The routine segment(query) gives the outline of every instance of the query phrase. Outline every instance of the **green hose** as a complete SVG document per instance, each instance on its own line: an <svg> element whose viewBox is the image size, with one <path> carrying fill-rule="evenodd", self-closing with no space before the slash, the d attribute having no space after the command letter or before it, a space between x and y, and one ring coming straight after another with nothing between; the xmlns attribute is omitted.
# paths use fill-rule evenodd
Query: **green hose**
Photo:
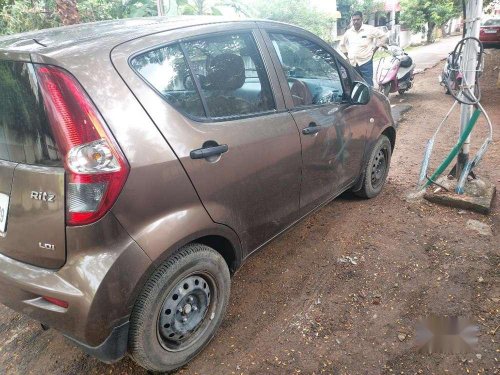
<svg viewBox="0 0 500 375"><path fill-rule="evenodd" d="M456 156L467 138L470 134L476 123L481 113L480 109L476 109L470 119L465 130L460 137L458 142L451 151L445 159L439 166L433 174L427 181L424 187L426 187L436 180L447 167Z"/></svg>

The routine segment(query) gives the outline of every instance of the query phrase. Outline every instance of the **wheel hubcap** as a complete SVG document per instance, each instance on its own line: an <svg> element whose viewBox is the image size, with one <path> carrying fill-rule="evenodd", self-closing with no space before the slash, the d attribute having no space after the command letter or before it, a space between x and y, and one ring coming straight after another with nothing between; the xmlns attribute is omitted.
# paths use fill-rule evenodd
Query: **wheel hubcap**
<svg viewBox="0 0 500 375"><path fill-rule="evenodd" d="M167 347L171 346L177 348L191 338L203 322L206 314L210 305L211 287L209 282L202 276L193 275L186 278L179 282L170 292L164 302L158 323L159 332L163 342Z"/></svg>
<svg viewBox="0 0 500 375"><path fill-rule="evenodd" d="M385 176L387 166L386 159L386 149L380 149L373 160L372 167L371 177L372 187L375 188L379 187L383 181Z"/></svg>

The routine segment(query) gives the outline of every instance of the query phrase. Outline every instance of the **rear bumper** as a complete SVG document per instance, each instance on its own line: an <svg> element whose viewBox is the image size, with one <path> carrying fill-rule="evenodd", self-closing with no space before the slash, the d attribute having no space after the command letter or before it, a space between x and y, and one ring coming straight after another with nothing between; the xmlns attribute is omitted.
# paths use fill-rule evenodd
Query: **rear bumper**
<svg viewBox="0 0 500 375"><path fill-rule="evenodd" d="M59 331L74 341L86 351L108 362L121 358L126 352L126 338L129 316L134 303L134 294L151 262L142 250L125 232L113 215L109 214L96 223L85 227L71 228L67 230L68 255L66 264L60 270L49 270L26 264L0 254L0 302L9 307ZM42 295L68 302L67 309L43 300Z"/></svg>
<svg viewBox="0 0 500 375"><path fill-rule="evenodd" d="M484 40L480 42L482 42L483 46L488 47L500 47L500 41L496 40Z"/></svg>
<svg viewBox="0 0 500 375"><path fill-rule="evenodd" d="M496 34L492 34L488 35L489 34L484 35L484 34L480 36L479 39L483 44L484 45L500 45L500 39Z"/></svg>

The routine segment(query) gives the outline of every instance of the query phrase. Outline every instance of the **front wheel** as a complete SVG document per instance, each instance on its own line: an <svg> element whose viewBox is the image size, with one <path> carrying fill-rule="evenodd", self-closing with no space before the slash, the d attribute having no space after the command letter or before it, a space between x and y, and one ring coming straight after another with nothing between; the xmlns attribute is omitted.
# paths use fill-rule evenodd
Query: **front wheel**
<svg viewBox="0 0 500 375"><path fill-rule="evenodd" d="M392 149L390 141L387 136L381 135L372 148L371 152L367 161L365 164L363 172L364 174L362 188L354 194L364 198L373 198L379 194L385 184L389 169L391 159Z"/></svg>
<svg viewBox="0 0 500 375"><path fill-rule="evenodd" d="M390 92L391 88L391 83L386 83L388 84L383 85L379 88L380 92L384 94L384 96L389 97Z"/></svg>
<svg viewBox="0 0 500 375"><path fill-rule="evenodd" d="M130 319L129 350L131 357L141 366L148 370L162 372L171 371L184 365L197 355L210 341L221 323L228 303L230 291L230 274L226 263L222 256L210 247L200 244L191 244L182 248L158 268L146 283L134 306Z"/></svg>

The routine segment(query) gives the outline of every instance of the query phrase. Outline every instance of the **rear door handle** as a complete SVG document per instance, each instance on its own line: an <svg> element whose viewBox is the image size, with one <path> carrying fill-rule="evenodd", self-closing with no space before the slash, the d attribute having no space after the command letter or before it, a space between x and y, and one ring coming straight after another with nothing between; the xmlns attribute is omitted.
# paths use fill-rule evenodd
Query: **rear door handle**
<svg viewBox="0 0 500 375"><path fill-rule="evenodd" d="M227 143L222 145L213 146L207 147L203 147L199 149L193 150L190 153L191 160L192 159L203 159L214 156L218 156L228 151L228 147Z"/></svg>
<svg viewBox="0 0 500 375"><path fill-rule="evenodd" d="M321 129L321 127L316 124L317 123L311 122L308 127L304 128L301 132L305 135L312 135L318 133Z"/></svg>

